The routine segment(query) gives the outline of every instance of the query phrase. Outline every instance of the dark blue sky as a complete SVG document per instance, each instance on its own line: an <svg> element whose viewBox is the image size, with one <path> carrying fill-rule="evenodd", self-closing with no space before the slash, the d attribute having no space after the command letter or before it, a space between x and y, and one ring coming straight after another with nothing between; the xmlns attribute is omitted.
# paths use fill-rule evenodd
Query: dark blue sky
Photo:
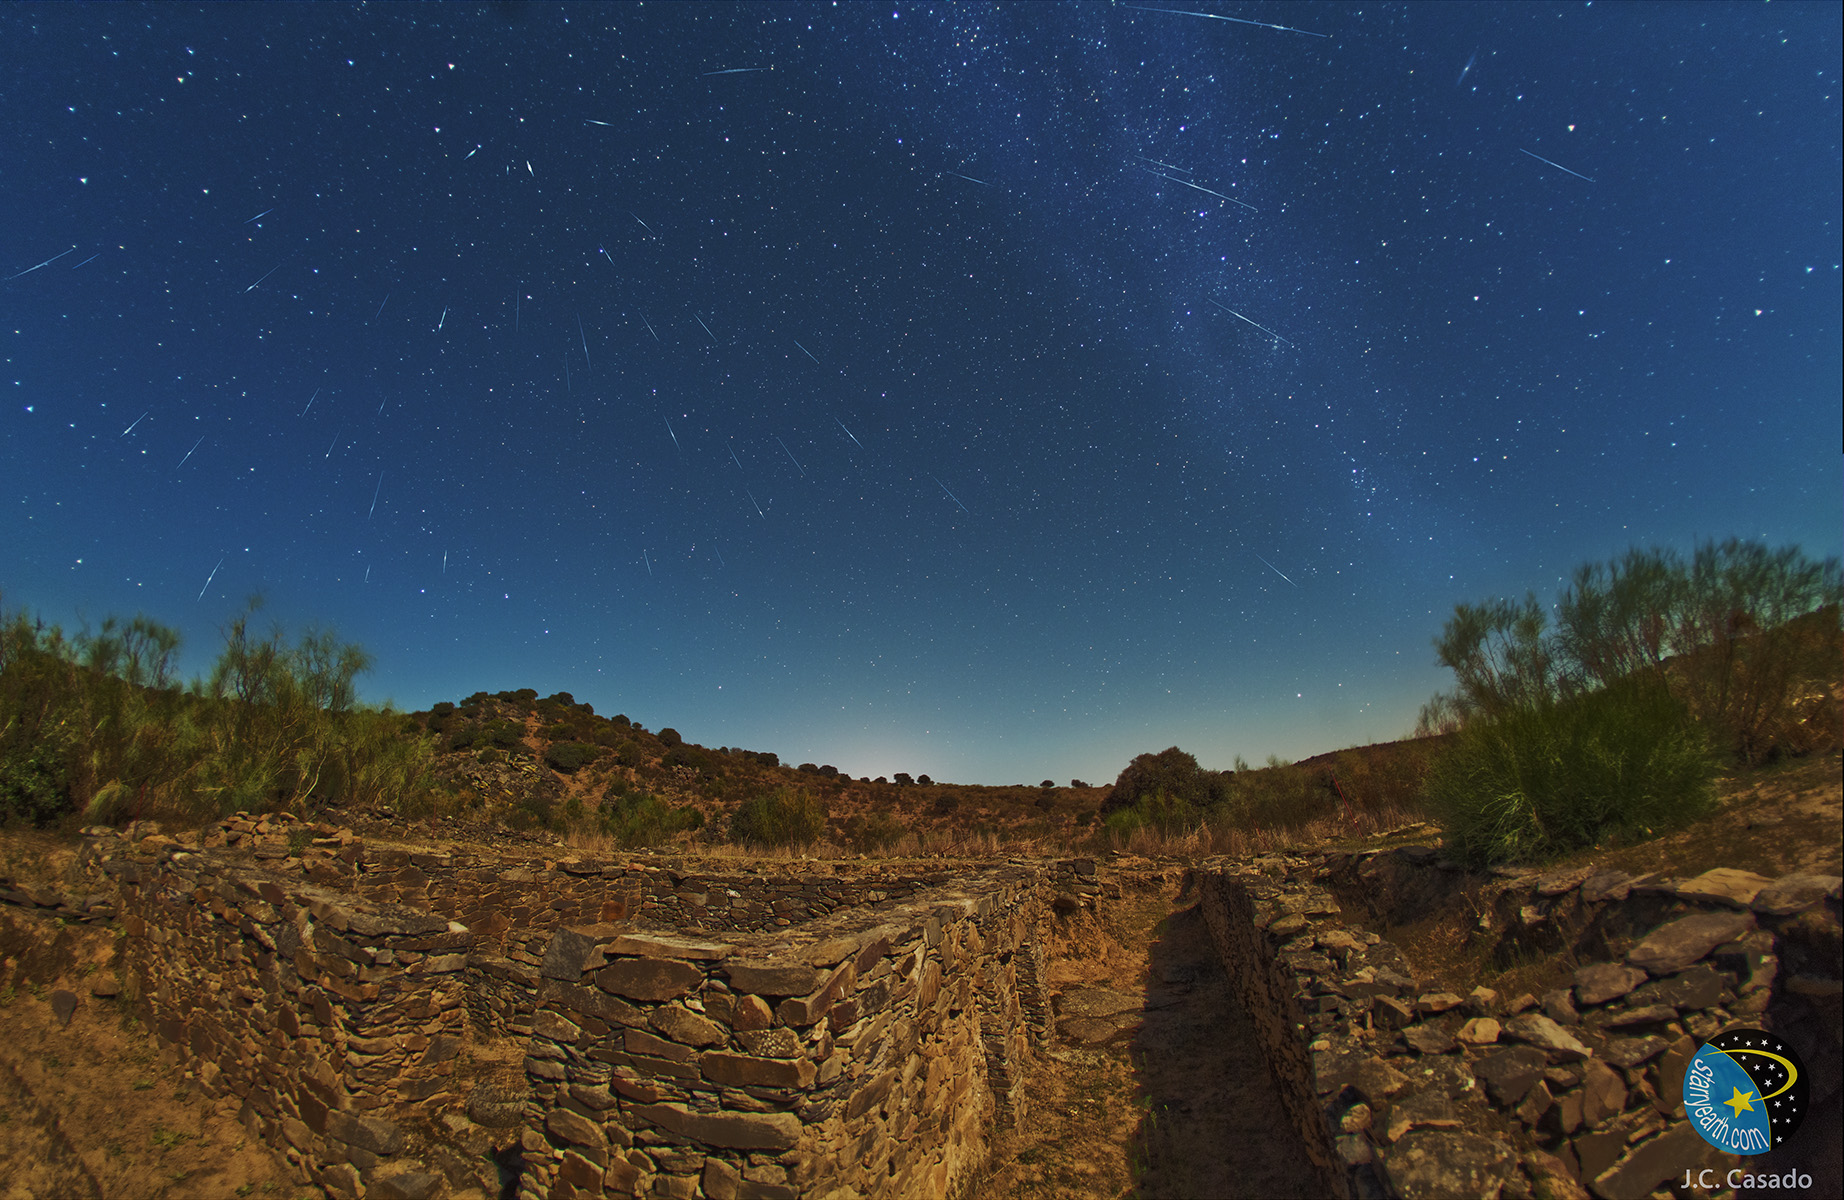
<svg viewBox="0 0 1844 1200"><path fill-rule="evenodd" d="M502 687L560 691L708 744L744 745L871 775L907 771L973 783L1112 778L1132 755L1178 743L1213 766L1400 736L1442 678L1428 644L1455 602L1552 588L1578 561L1732 535L1841 550L1839 5L1205 5L1188 14L1109 5L133 6L11 4L0 9L0 431L0 598L66 624L141 611L184 630L194 671L248 594L289 627L329 624L377 656L366 694L411 708Z"/></svg>

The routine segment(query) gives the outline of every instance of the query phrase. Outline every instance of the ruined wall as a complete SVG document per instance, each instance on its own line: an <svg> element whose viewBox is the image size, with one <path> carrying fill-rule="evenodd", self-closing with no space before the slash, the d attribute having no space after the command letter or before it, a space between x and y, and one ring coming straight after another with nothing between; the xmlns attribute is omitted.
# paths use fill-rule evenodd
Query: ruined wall
<svg viewBox="0 0 1844 1200"><path fill-rule="evenodd" d="M526 1196L649 1194L700 1196L956 1195L983 1161L990 1127L1024 1115L1026 1070L1048 1027L1037 939L1055 869L1010 866L963 876L858 863L788 875L752 869L713 872L641 855L630 861L516 861L368 847L345 830L239 815L181 843L146 829L91 829L79 863L96 890L82 899L9 891L0 900L64 908L119 927L124 996L209 1093L241 1097L243 1123L334 1196L497 1195L502 1179L488 1152L508 1150ZM486 1074L496 1053L514 1082Z"/></svg>
<svg viewBox="0 0 1844 1200"><path fill-rule="evenodd" d="M1815 1110L1839 1089L1839 887L1837 877L1793 876L1774 881L1723 869L1685 880L1635 879L1610 871L1502 872L1482 884L1417 850L1222 864L1200 874L1202 903L1219 950L1257 1021L1269 1062L1316 1161L1336 1172L1327 1194L1644 1196L1704 1166L1735 1165L1704 1142L1685 1119L1680 1080L1698 1044L1722 1029L1744 1024L1773 1030L1793 1044L1808 1064ZM1473 934L1486 954L1560 953L1577 966L1568 985L1537 995L1503 996L1481 986L1465 997L1421 986L1400 951L1343 915L1336 893L1376 913L1401 918L1430 913L1463 891L1478 917ZM1803 1162L1778 1164L1823 1170L1810 1152Z"/></svg>
<svg viewBox="0 0 1844 1200"><path fill-rule="evenodd" d="M1033 946L1046 899L1037 871L1003 868L952 881L909 899L819 919L778 935L740 933L718 940L633 934L608 925L559 930L547 948L527 1067L533 1082L533 1115L524 1134L527 1168L520 1195L570 1197L609 1194L728 1197L943 1197L959 1194L985 1157L988 1125L1024 1108L1018 1082L1045 1015L1028 1007L1038 968Z"/></svg>
<svg viewBox="0 0 1844 1200"><path fill-rule="evenodd" d="M104 835L85 847L89 864L115 884L122 939L119 957L151 1027L164 1045L191 1064L198 1081L211 1095L236 1094L243 1102L242 1119L253 1135L283 1148L304 1173L337 1195L358 1195L363 1182L424 1176L423 1163L406 1155L405 1110L443 1099L450 1089L464 1012L461 974L472 940L463 926L400 906L367 904L264 866L185 849L165 838L129 843Z"/></svg>

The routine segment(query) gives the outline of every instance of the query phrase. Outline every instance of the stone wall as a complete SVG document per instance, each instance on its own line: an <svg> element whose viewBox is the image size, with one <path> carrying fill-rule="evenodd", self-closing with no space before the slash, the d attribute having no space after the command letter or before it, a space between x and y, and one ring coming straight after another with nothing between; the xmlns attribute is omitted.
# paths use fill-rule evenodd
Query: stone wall
<svg viewBox="0 0 1844 1200"><path fill-rule="evenodd" d="M705 867L646 854L619 861L495 859L372 847L338 828L240 815L179 842L150 827L90 830L78 862L93 891L80 898L7 887L0 900L119 927L123 996L210 1094L240 1097L244 1123L334 1196L438 1197L455 1190L495 1196L502 1176L487 1155L507 1150L525 1195L646 1194L724 1196L957 1195L983 1161L990 1128L1025 1116L1027 1069L1048 1028L1038 936L1055 887L1080 888L1078 864L900 872L884 864L806 864L799 874Z"/></svg>
<svg viewBox="0 0 1844 1200"><path fill-rule="evenodd" d="M162 838L129 843L102 835L86 846L86 862L117 885L116 906L124 935L117 960L159 1041L191 1067L200 1086L215 1097L233 1093L243 1101L241 1117L253 1136L284 1148L291 1162L335 1195L357 1196L367 1183L386 1194L423 1188L435 1178L407 1151L404 1123L409 1110L449 1094L464 1014L462 973L472 941L465 927L402 906L367 904L264 866L191 850Z"/></svg>
<svg viewBox="0 0 1844 1200"><path fill-rule="evenodd" d="M1023 1113L1021 1072L1044 1028L1035 940L1048 900L1038 870L1008 867L954 879L904 900L834 914L776 935L738 933L719 940L632 932L614 924L559 929L546 947L527 1063L533 1094L520 1196L659 1195L693 1197L945 1197L962 1193L985 1156L990 1123Z"/></svg>
<svg viewBox="0 0 1844 1200"><path fill-rule="evenodd" d="M1258 1025L1269 1062L1315 1160L1329 1175L1327 1194L1640 1197L1684 1179L1684 1171L1742 1162L1714 1152L1686 1121L1680 1090L1685 1067L1703 1039L1736 1024L1768 1028L1787 1040L1807 1062L1814 1109L1836 1108L1839 1056L1839 885L1837 877L1791 876L1776 881L1720 869L1686 880L1634 879L1611 871L1505 872L1472 878L1423 849L1378 854L1259 860L1201 871L1202 905L1219 949ZM1446 906L1467 909L1486 957L1552 953L1578 965L1567 984L1541 995L1502 996L1482 986L1463 996L1421 986L1401 952L1358 921L1425 916ZM1823 1174L1826 1155L1809 1155L1798 1167ZM1341 911L1339 896L1358 908L1356 922Z"/></svg>

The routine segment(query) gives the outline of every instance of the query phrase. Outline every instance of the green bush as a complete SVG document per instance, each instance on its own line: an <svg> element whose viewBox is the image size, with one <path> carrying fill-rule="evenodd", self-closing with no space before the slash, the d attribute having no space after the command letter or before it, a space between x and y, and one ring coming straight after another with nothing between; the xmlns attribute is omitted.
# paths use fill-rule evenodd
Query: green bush
<svg viewBox="0 0 1844 1200"><path fill-rule="evenodd" d="M691 806L673 808L658 797L642 792L622 792L612 794L604 799L600 813L602 828L622 846L630 847L661 844L677 833L701 828L704 820L702 812Z"/></svg>
<svg viewBox="0 0 1844 1200"><path fill-rule="evenodd" d="M544 756L547 764L562 773L572 774L599 756L602 751L595 745L576 742L560 742L550 745Z"/></svg>
<svg viewBox="0 0 1844 1200"><path fill-rule="evenodd" d="M1228 784L1220 773L1202 769L1194 756L1174 746L1160 752L1143 754L1136 757L1124 768L1102 805L1105 812L1131 808L1148 798L1162 796L1161 805L1180 803L1194 809L1203 809L1228 800Z"/></svg>
<svg viewBox="0 0 1844 1200"><path fill-rule="evenodd" d="M1140 828L1152 828L1165 835L1181 835L1192 831L1205 824L1206 810L1181 796L1174 796L1161 788L1140 796L1132 805L1117 808L1106 814L1103 827L1111 833L1125 837Z"/></svg>
<svg viewBox="0 0 1844 1200"><path fill-rule="evenodd" d="M745 800L732 817L729 830L732 841L754 846L773 847L811 844L823 835L826 822L826 811L815 797L788 787L779 789Z"/></svg>
<svg viewBox="0 0 1844 1200"><path fill-rule="evenodd" d="M1635 840L1683 825L1712 809L1716 760L1706 738L1678 700L1656 682L1639 678L1566 700L1540 700L1492 718L1469 721L1434 765L1426 784L1425 801L1444 827L1447 853L1466 863L1538 862L1612 840Z"/></svg>

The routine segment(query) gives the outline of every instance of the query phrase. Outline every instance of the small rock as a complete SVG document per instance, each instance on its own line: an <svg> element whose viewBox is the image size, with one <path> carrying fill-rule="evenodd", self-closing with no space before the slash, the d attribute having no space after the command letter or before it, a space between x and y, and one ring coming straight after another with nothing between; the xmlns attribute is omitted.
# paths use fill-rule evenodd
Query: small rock
<svg viewBox="0 0 1844 1200"><path fill-rule="evenodd" d="M1612 1065L1625 1069L1636 1067L1662 1052L1671 1044L1669 1039L1655 1035L1647 1035L1643 1037L1611 1039L1601 1052L1601 1057Z"/></svg>
<svg viewBox="0 0 1844 1200"><path fill-rule="evenodd" d="M51 992L48 999L53 1014L61 1026L68 1027L78 1006L78 998L75 993L64 989L58 989Z"/></svg>
<svg viewBox="0 0 1844 1200"><path fill-rule="evenodd" d="M1597 1130L1624 1110L1627 1099L1627 1090L1621 1077L1610 1067L1595 1059L1588 1064L1583 1081L1583 1122L1591 1129Z"/></svg>
<svg viewBox="0 0 1844 1200"><path fill-rule="evenodd" d="M1517 1046L1486 1056L1472 1065L1478 1078L1484 1082L1493 1100L1505 1108L1514 1108L1541 1077L1548 1058L1543 1051L1527 1046Z"/></svg>
<svg viewBox="0 0 1844 1200"><path fill-rule="evenodd" d="M1626 899L1633 878L1619 870L1605 869L1593 873L1582 883L1580 894L1582 900L1589 903L1598 903L1605 900L1621 901Z"/></svg>
<svg viewBox="0 0 1844 1200"><path fill-rule="evenodd" d="M1465 1002L1461 997L1452 993L1443 992L1423 994L1418 1000L1416 1006L1419 1012L1429 1015L1439 1014L1462 1006Z"/></svg>
<svg viewBox="0 0 1844 1200"><path fill-rule="evenodd" d="M1368 1104L1358 1103L1350 1108L1341 1116L1339 1124L1341 1132L1348 1134L1359 1133L1369 1129L1372 1121L1372 1110Z"/></svg>
<svg viewBox="0 0 1844 1200"><path fill-rule="evenodd" d="M1545 1015L1560 1026L1573 1026L1580 1023L1580 1015L1572 1003L1570 989L1556 989L1544 994L1541 1000L1541 1006Z"/></svg>
<svg viewBox="0 0 1844 1200"><path fill-rule="evenodd" d="M1589 1058L1589 1051L1581 1042L1548 1017L1534 1013L1526 1013L1515 1018L1506 1025L1505 1030L1511 1037L1527 1042L1544 1050L1553 1058L1572 1060Z"/></svg>
<svg viewBox="0 0 1844 1200"><path fill-rule="evenodd" d="M1468 1009L1479 1016L1490 1016L1497 1010L1499 1003L1499 995L1496 990L1482 985L1474 988L1468 997Z"/></svg>
<svg viewBox="0 0 1844 1200"><path fill-rule="evenodd" d="M1553 1103L1554 1098L1545 1081L1538 1080L1520 1103L1516 1110L1517 1117L1528 1127L1535 1128Z"/></svg>
<svg viewBox="0 0 1844 1200"><path fill-rule="evenodd" d="M91 981L89 989L91 996L107 999L116 997L121 991L121 986L117 977L111 974L100 974Z"/></svg>
<svg viewBox="0 0 1844 1200"><path fill-rule="evenodd" d="M1487 1017L1480 1017L1469 1020L1455 1035L1456 1040L1462 1043L1475 1046L1492 1044L1498 1041L1501 1027L1497 1020Z"/></svg>

